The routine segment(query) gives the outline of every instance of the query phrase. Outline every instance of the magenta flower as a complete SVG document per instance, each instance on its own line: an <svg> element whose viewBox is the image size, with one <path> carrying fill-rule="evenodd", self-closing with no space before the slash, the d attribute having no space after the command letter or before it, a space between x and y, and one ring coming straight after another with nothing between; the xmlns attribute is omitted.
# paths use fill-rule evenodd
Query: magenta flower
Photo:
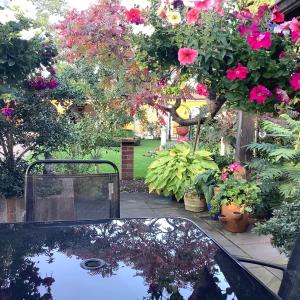
<svg viewBox="0 0 300 300"><path fill-rule="evenodd" d="M56 79L52 79L47 82L47 86L49 89L53 89L57 88L59 84L57 80Z"/></svg>
<svg viewBox="0 0 300 300"><path fill-rule="evenodd" d="M198 51L190 48L180 48L178 52L178 59L181 65L192 64L196 61L198 55Z"/></svg>
<svg viewBox="0 0 300 300"><path fill-rule="evenodd" d="M140 10L136 8L134 8L130 9L131 10L125 12L126 17L129 22L131 23L138 24L136 25L141 24L143 23L143 22L141 14L141 12Z"/></svg>
<svg viewBox="0 0 300 300"><path fill-rule="evenodd" d="M189 10L186 15L187 23L190 24L195 24L198 20L200 12L201 11L197 8L193 8Z"/></svg>
<svg viewBox="0 0 300 300"><path fill-rule="evenodd" d="M281 59L285 57L286 55L285 51L281 51L279 55L279 59Z"/></svg>
<svg viewBox="0 0 300 300"><path fill-rule="evenodd" d="M257 23L253 23L251 26L247 27L243 26L245 25L240 25L238 26L238 30L240 34L240 36L244 36L244 35L249 33L250 34L254 32L258 32L259 31L258 26L258 24Z"/></svg>
<svg viewBox="0 0 300 300"><path fill-rule="evenodd" d="M275 96L277 101L282 102L288 104L290 101L290 99L286 91L282 90L282 89L278 87L274 89Z"/></svg>
<svg viewBox="0 0 300 300"><path fill-rule="evenodd" d="M240 162L235 162L231 164L228 166L228 169L233 172L239 171L242 166Z"/></svg>
<svg viewBox="0 0 300 300"><path fill-rule="evenodd" d="M202 96L208 96L209 94L207 88L208 87L204 84L202 84L198 83L196 87L197 93Z"/></svg>
<svg viewBox="0 0 300 300"><path fill-rule="evenodd" d="M296 91L300 89L300 73L296 73L292 75L289 81L290 81L290 83L294 91Z"/></svg>
<svg viewBox="0 0 300 300"><path fill-rule="evenodd" d="M14 110L14 108L9 108L5 107L7 108L1 108L1 112L3 116L7 118L11 118L13 114Z"/></svg>
<svg viewBox="0 0 300 300"><path fill-rule="evenodd" d="M265 15L269 8L268 4L263 4L261 5L260 5L258 9L256 15L255 13L254 19L255 21L260 22Z"/></svg>
<svg viewBox="0 0 300 300"><path fill-rule="evenodd" d="M273 11L271 19L271 21L276 23L280 23L284 22L285 18L285 17L284 13L282 13L278 12L278 5L275 5Z"/></svg>
<svg viewBox="0 0 300 300"><path fill-rule="evenodd" d="M244 80L247 76L248 72L249 74L249 70L246 66L245 68L240 62L236 68L231 70L232 69L227 70L227 78L232 81L236 79Z"/></svg>
<svg viewBox="0 0 300 300"><path fill-rule="evenodd" d="M199 0L195 2L195 6L196 8L204 10L208 10L211 6L215 4L214 2L216 1L213 0Z"/></svg>
<svg viewBox="0 0 300 300"><path fill-rule="evenodd" d="M249 44L250 47L255 50L258 49L262 48L269 49L271 46L272 45L271 34L270 32L252 32L252 34L247 36L247 40Z"/></svg>
<svg viewBox="0 0 300 300"><path fill-rule="evenodd" d="M272 95L271 91L266 88L266 87L262 85L258 85L258 86L252 88L249 95L250 101L252 102L256 101L260 105L264 103L268 97L272 96Z"/></svg>
<svg viewBox="0 0 300 300"><path fill-rule="evenodd" d="M229 173L225 172L226 173L222 173L220 177L220 179L224 182L228 179L229 175Z"/></svg>

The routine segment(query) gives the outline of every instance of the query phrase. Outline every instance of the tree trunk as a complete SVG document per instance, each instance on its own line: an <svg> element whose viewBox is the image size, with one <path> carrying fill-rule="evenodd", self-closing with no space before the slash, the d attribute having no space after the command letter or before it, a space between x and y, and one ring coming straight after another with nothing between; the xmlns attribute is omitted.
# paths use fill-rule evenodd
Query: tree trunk
<svg viewBox="0 0 300 300"><path fill-rule="evenodd" d="M237 161L244 162L251 160L252 157L253 159L253 152L249 150L247 150L246 146L251 143L255 142L255 126L256 118L252 115L248 115L244 113L241 111L239 111L238 116L238 129L236 141L236 147L235 158Z"/></svg>

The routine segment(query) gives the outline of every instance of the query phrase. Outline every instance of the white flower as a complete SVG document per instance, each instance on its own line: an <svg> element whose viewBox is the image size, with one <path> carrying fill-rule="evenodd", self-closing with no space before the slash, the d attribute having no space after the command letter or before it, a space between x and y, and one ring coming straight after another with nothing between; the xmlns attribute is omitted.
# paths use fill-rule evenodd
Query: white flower
<svg viewBox="0 0 300 300"><path fill-rule="evenodd" d="M19 20L17 20L13 11L9 9L3 9L5 10L0 10L0 22L1 24L5 24L12 21L16 22Z"/></svg>
<svg viewBox="0 0 300 300"><path fill-rule="evenodd" d="M175 11L169 11L166 13L168 22L172 24L173 25L175 25L180 24L181 20L181 16L179 12Z"/></svg>
<svg viewBox="0 0 300 300"><path fill-rule="evenodd" d="M187 7L194 7L195 5L195 1L193 0L183 0L184 5Z"/></svg>
<svg viewBox="0 0 300 300"><path fill-rule="evenodd" d="M25 40L30 40L36 36L37 35L41 33L41 29L37 28L36 29L32 28L31 28L27 30L23 29L23 30L19 32L20 39Z"/></svg>
<svg viewBox="0 0 300 300"><path fill-rule="evenodd" d="M146 25L142 24L137 25L133 24L132 26L132 30L133 34L142 34L147 36L151 36L154 32L155 30L154 26L150 25Z"/></svg>

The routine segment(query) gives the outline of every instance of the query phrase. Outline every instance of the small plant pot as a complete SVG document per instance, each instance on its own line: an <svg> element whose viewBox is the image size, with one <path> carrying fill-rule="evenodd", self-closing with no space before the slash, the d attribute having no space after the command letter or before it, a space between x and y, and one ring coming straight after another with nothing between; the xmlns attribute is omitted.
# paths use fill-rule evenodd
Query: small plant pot
<svg viewBox="0 0 300 300"><path fill-rule="evenodd" d="M223 205L221 208L221 214L219 218L219 219L223 225L224 229L230 232L237 233L241 233L246 231L248 227L249 223L249 217L248 213L246 213L242 214L239 207L236 204L232 203L228 204L230 205Z"/></svg>
<svg viewBox="0 0 300 300"><path fill-rule="evenodd" d="M185 209L189 211L196 212L202 212L206 210L206 203L205 199L198 196L197 193L190 192L186 192L184 196L184 199Z"/></svg>
<svg viewBox="0 0 300 300"><path fill-rule="evenodd" d="M187 135L189 131L188 127L184 126L178 126L177 128L176 126L176 131L178 135L183 137Z"/></svg>

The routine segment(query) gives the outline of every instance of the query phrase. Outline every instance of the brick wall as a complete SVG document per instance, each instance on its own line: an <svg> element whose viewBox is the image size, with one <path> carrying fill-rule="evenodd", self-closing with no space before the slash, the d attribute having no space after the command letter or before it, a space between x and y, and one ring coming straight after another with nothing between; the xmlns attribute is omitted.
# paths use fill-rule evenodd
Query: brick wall
<svg viewBox="0 0 300 300"><path fill-rule="evenodd" d="M133 172L134 162L134 140L132 139L123 139L121 142L121 179L126 180L133 180L134 176L134 170Z"/></svg>

